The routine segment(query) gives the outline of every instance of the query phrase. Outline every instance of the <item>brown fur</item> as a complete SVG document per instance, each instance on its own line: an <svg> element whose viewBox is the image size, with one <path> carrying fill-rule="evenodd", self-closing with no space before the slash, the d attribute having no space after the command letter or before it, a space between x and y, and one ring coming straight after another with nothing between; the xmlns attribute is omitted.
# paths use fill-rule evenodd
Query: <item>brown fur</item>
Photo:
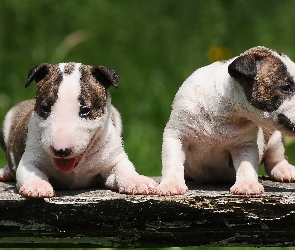
<svg viewBox="0 0 295 250"><path fill-rule="evenodd" d="M37 114L45 119L47 118L48 114L47 114L42 111L42 107L46 105L50 107L54 104L58 96L58 92L59 86L62 81L63 78L58 66L48 64L49 72L44 79L40 80L41 81L37 83L36 102L35 110Z"/></svg>
<svg viewBox="0 0 295 250"><path fill-rule="evenodd" d="M13 107L14 117L11 128L8 140L8 143L5 148L2 149L6 152L14 152L15 159L11 159L10 155L6 155L9 167L11 168L13 174L15 174L17 166L24 152L28 129L28 124L32 114L35 104L35 100L29 100L22 102ZM3 132L1 136L4 137Z"/></svg>
<svg viewBox="0 0 295 250"><path fill-rule="evenodd" d="M107 89L104 82L99 82L93 74L92 70L93 66L85 65L81 65L80 69L81 73L81 96L83 96L79 100L81 107L91 108L91 113L88 119L93 119L102 115L105 111L106 104L107 100ZM48 69L48 74L42 79L37 83L36 105L35 110L37 114L45 119L47 118L49 114L43 112L42 107L46 106L50 109L54 104L58 96L58 92L59 86L63 79L63 77L58 65L45 64ZM65 65L64 72L65 74L69 74L73 72L74 68L74 63L69 63Z"/></svg>
<svg viewBox="0 0 295 250"><path fill-rule="evenodd" d="M98 83L94 76L91 73L91 69L90 71L91 66L82 65L80 68L81 74L81 96L83 96L83 100L81 97L80 100L81 106L91 107L92 109L91 116L90 114L89 119L93 119L97 117L100 117L105 112L104 108L105 110L107 99L107 92L106 88L102 85Z"/></svg>
<svg viewBox="0 0 295 250"><path fill-rule="evenodd" d="M66 64L66 65L64 69L64 73L67 74L71 74L73 72L75 64L73 63L70 63Z"/></svg>
<svg viewBox="0 0 295 250"><path fill-rule="evenodd" d="M272 54L270 50L263 49L259 47L256 47L245 52L242 56L244 55L252 57L256 67L256 74L253 83L252 91L248 93L248 99L252 105L260 109L265 110L270 112L276 110L280 105L285 97L280 88L288 82L293 82L293 80L285 66L281 60L277 57Z"/></svg>

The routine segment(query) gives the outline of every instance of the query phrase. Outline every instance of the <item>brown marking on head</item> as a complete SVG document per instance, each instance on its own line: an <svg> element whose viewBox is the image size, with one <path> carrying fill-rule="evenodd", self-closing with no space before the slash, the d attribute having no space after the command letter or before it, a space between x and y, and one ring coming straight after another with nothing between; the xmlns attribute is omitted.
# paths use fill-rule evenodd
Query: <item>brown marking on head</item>
<svg viewBox="0 0 295 250"><path fill-rule="evenodd" d="M101 66L93 66L81 64L79 70L81 74L80 82L81 86L81 93L79 98L80 106L80 116L83 118L95 119L105 113L105 109L107 101L107 89L111 86L118 87L118 75L114 70ZM34 79L37 83L36 102L35 111L39 116L45 119L50 115L51 108L57 100L59 87L63 79L63 74L70 74L74 71L75 63L67 63L64 67L64 72L60 71L59 64L54 65L45 63L34 67L30 70L26 84L26 88Z"/></svg>
<svg viewBox="0 0 295 250"><path fill-rule="evenodd" d="M87 116L87 118L92 119L99 117L103 114L104 114L106 110L105 109L107 102L107 92L106 88L102 85L97 83L96 79L95 78L91 73L91 69L92 67L88 65L81 65L80 69L81 73L81 93L79 99L79 101L81 106L80 110L80 114L83 108L87 108L92 111L91 112L89 116Z"/></svg>
<svg viewBox="0 0 295 250"><path fill-rule="evenodd" d="M255 47L249 50L248 50L235 59L229 66L228 69L229 74L239 82L243 88L246 96L250 104L261 110L271 112L276 110L280 106L284 99L289 97L293 93L294 83L294 79L289 73L285 64L280 60L279 56L284 57L284 55L273 50L262 47Z"/></svg>
<svg viewBox="0 0 295 250"><path fill-rule="evenodd" d="M93 66L91 70L92 75L96 78L95 79L107 89L111 86L118 88L118 76L117 72L109 68L99 65L101 66Z"/></svg>
<svg viewBox="0 0 295 250"><path fill-rule="evenodd" d="M81 93L79 99L81 107L80 110L80 116L83 117L81 113L83 109L89 109L90 113L86 118L93 119L99 117L107 111L105 110L107 102L107 98L108 96L107 91L108 87L112 85L116 87L118 86L118 82L117 77L118 79L116 72L103 66L99 66L81 65L79 69L81 73Z"/></svg>
<svg viewBox="0 0 295 250"><path fill-rule="evenodd" d="M29 86L32 81L35 80L37 84L36 99L35 112L41 117L45 119L50 115L51 108L55 102L58 97L58 90L59 86L62 81L63 77L58 65L54 65L45 63L47 64L42 64L31 69L29 73L27 82L25 87Z"/></svg>
<svg viewBox="0 0 295 250"><path fill-rule="evenodd" d="M72 73L73 72L75 67L75 63L67 63L64 68L64 74L68 74L68 75Z"/></svg>

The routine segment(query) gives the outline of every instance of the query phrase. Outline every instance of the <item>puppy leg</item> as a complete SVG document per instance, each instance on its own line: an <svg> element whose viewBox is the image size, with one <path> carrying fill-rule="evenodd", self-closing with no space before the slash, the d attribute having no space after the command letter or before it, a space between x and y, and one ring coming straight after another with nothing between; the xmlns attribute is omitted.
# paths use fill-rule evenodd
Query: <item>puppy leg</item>
<svg viewBox="0 0 295 250"><path fill-rule="evenodd" d="M140 175L136 172L134 166L129 160L126 154L126 157L122 160L117 163L112 170L112 171L107 177L105 183L105 187L112 189L119 190L120 193L133 194L151 194L156 186L156 182L150 178L146 177L147 176Z"/></svg>
<svg viewBox="0 0 295 250"><path fill-rule="evenodd" d="M283 142L281 133L279 131L275 131L270 138L267 145L267 148L264 155L264 163L266 172L270 177L271 178L278 181L287 182L294 182L295 180L295 168L293 165L289 164L285 157L285 148Z"/></svg>
<svg viewBox="0 0 295 250"><path fill-rule="evenodd" d="M257 175L258 167L258 148L256 143L250 143L250 144L242 146L233 150L232 153L233 162L236 172L236 181L234 185L230 188L230 192L234 194L243 195L247 195L252 194L250 195L260 194L264 193L264 189L262 185L258 181L258 173Z"/></svg>
<svg viewBox="0 0 295 250"><path fill-rule="evenodd" d="M188 189L185 183L184 176L184 170L185 154L183 146L181 140L168 135L166 130L163 137L162 158L162 163L163 167L162 172L162 179L160 184L156 187L155 193L159 195L180 195L185 193Z"/></svg>
<svg viewBox="0 0 295 250"><path fill-rule="evenodd" d="M15 180L15 179L8 165L7 165L1 169L0 170L0 181L4 182L8 181L12 181Z"/></svg>
<svg viewBox="0 0 295 250"><path fill-rule="evenodd" d="M30 164L25 164L27 165L21 164L22 160L19 165L16 173L17 187L19 189L19 193L23 196L25 197L36 198L49 198L53 196L54 194L53 188L49 182L47 177L44 173L40 171L40 169Z"/></svg>

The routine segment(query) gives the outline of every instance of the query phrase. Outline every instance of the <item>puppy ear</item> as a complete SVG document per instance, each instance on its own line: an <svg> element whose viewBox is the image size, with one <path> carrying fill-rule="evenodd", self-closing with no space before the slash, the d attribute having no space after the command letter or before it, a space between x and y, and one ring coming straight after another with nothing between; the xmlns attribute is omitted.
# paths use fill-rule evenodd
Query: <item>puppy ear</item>
<svg viewBox="0 0 295 250"><path fill-rule="evenodd" d="M40 81L45 78L49 71L47 62L36 66L30 69L29 74L28 72L28 77L27 81L25 85L25 87L28 87L34 79L35 80L37 84Z"/></svg>
<svg viewBox="0 0 295 250"><path fill-rule="evenodd" d="M106 89L110 87L111 86L115 86L113 87L118 88L118 76L117 72L113 70L103 66L93 66L91 72L92 74L98 82L102 84Z"/></svg>
<svg viewBox="0 0 295 250"><path fill-rule="evenodd" d="M238 57L228 66L228 73L234 78L243 78L247 80L253 80L255 77L257 72L256 61L255 57L253 56L247 55L243 55Z"/></svg>

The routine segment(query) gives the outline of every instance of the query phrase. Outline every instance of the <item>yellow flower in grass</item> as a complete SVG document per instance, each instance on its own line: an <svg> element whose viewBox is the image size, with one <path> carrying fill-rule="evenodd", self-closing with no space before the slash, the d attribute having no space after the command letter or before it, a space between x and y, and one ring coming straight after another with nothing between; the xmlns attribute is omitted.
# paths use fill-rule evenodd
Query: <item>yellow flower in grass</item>
<svg viewBox="0 0 295 250"><path fill-rule="evenodd" d="M229 48L220 46L212 46L208 49L207 53L207 57L210 62L214 62L217 61L230 59L232 56L232 54Z"/></svg>

